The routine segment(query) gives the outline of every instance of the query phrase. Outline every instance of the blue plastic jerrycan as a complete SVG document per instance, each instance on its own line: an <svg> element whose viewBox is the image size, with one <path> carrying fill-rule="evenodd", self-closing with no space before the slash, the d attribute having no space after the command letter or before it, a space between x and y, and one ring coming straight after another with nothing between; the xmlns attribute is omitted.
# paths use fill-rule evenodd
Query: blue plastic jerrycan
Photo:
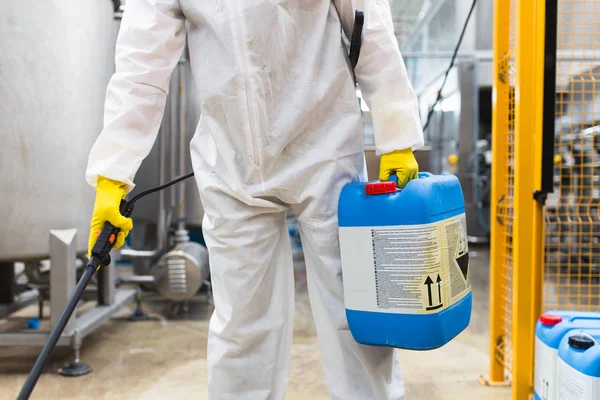
<svg viewBox="0 0 600 400"><path fill-rule="evenodd" d="M419 178L409 182L403 190L397 190L394 182L350 183L343 188L339 202L338 221L346 313L351 333L356 341L363 344L387 346L416 350L434 349L444 345L467 327L470 321L472 303L464 199L458 179L451 175L437 176L420 172Z"/></svg>
<svg viewBox="0 0 600 400"><path fill-rule="evenodd" d="M561 341L558 353L559 358L558 365L558 392L556 398L564 400L596 400L600 399L600 329L586 329L584 330L573 330L566 334Z"/></svg>
<svg viewBox="0 0 600 400"><path fill-rule="evenodd" d="M558 352L561 341L569 332L578 329L600 329L600 312L587 312L565 311L552 310L545 313L540 317L536 325L535 342L534 385L534 396L535 400L558 400Z"/></svg>

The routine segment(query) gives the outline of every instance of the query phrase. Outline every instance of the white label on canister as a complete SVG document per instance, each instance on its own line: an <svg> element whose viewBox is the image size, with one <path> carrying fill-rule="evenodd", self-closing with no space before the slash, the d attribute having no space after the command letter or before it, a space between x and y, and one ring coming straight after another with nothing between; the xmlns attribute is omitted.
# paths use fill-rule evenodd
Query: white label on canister
<svg viewBox="0 0 600 400"><path fill-rule="evenodd" d="M342 260L345 300L346 308L356 310L397 313L418 314L436 313L454 304L470 292L468 250L465 214L456 217L430 224L403 226L369 227L342 227L339 234Z"/></svg>
<svg viewBox="0 0 600 400"><path fill-rule="evenodd" d="M536 336L535 343L534 383L534 389L537 396L543 400L557 400L557 389L556 385L557 379L557 373L558 351L545 344Z"/></svg>
<svg viewBox="0 0 600 400"><path fill-rule="evenodd" d="M586 375L570 366L560 359L558 361L558 400L596 400L600 399L600 378Z"/></svg>

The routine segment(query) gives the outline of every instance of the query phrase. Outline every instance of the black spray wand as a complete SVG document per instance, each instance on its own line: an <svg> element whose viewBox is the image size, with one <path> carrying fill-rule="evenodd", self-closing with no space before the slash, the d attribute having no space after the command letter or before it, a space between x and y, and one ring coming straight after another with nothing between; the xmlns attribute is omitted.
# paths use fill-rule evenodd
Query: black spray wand
<svg viewBox="0 0 600 400"><path fill-rule="evenodd" d="M110 252L114 245L119 229L106 221L102 230L99 234L95 244L91 252L91 257L86 266L83 274L76 286L74 291L69 298L65 306L41 351L27 378L16 400L28 400L40 376L66 325L74 311L92 277L101 267L110 264ZM120 206L120 212L125 217L130 217L135 203L139 199L147 195L164 189L191 177L195 174L193 172L177 178L165 184L142 192L135 196L130 200L122 200Z"/></svg>

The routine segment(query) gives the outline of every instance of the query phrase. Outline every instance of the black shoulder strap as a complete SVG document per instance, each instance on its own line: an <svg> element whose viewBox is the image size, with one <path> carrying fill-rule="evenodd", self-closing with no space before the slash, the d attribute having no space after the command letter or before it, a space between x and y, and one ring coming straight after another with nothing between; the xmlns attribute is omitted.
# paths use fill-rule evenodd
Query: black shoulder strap
<svg viewBox="0 0 600 400"><path fill-rule="evenodd" d="M349 57L353 71L357 65L360 53L362 34L363 27L364 23L364 12L361 10L355 10L354 26L352 36L350 44L350 48Z"/></svg>

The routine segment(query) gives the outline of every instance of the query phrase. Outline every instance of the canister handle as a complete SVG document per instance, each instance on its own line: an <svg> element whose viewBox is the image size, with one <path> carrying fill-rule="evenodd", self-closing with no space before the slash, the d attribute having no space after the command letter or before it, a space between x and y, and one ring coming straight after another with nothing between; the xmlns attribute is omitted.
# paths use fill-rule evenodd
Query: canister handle
<svg viewBox="0 0 600 400"><path fill-rule="evenodd" d="M429 172L419 172L418 174L418 178L421 179L428 178L433 176L433 174ZM393 175L392 173L388 179L388 182L394 182L397 186L398 179L397 175L394 173Z"/></svg>
<svg viewBox="0 0 600 400"><path fill-rule="evenodd" d="M387 181L379 181L367 183L365 185L365 192L367 195L371 195L388 194L403 190L401 189L397 189L398 178L396 174L391 174ZM429 178L434 175L428 172L422 172L417 175L419 179Z"/></svg>
<svg viewBox="0 0 600 400"><path fill-rule="evenodd" d="M418 174L418 178L422 179L423 178L428 178L433 176L433 174L429 172L419 172ZM396 183L397 185L398 179L398 178L396 174L394 173L395 174L391 174L388 180L388 181L392 181Z"/></svg>

